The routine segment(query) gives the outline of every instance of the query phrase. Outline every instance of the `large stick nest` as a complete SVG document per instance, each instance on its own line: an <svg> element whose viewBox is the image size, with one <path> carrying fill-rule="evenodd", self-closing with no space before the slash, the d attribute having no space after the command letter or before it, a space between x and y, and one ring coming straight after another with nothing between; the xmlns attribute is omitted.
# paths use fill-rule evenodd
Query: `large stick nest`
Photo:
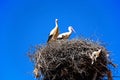
<svg viewBox="0 0 120 80"><path fill-rule="evenodd" d="M77 39L73 39L75 40L59 40L46 45L39 45L37 46L35 51L33 55L32 53L32 61L33 59L35 65L35 69L34 72L36 77L38 78L42 75L40 74L44 75L44 76L43 80L101 80L107 75L108 71L109 71L107 67L108 63L108 53L106 49L102 46L99 44L95 42L93 42L89 40ZM101 50L101 51L98 58L97 56L96 62L95 60L93 64L92 65L92 60L89 55L90 54L91 54L95 51L99 50L100 48Z"/></svg>

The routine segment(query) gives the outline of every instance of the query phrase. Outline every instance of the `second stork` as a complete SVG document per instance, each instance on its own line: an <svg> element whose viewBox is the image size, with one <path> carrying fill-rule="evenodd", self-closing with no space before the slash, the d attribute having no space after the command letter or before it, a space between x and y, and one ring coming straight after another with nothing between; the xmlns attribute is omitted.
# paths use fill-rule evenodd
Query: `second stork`
<svg viewBox="0 0 120 80"><path fill-rule="evenodd" d="M75 31L72 26L69 26L68 28L69 32L66 32L58 35L57 39L68 39L72 33L72 32L76 32Z"/></svg>

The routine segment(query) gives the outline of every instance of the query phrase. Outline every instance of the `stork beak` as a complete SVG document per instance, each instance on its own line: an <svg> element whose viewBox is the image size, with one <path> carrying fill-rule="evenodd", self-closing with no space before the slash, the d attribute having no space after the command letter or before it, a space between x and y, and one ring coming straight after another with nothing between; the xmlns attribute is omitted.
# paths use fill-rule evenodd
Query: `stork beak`
<svg viewBox="0 0 120 80"><path fill-rule="evenodd" d="M72 30L75 34L77 32L72 28Z"/></svg>
<svg viewBox="0 0 120 80"><path fill-rule="evenodd" d="M101 50L101 49L99 49L98 51L100 54Z"/></svg>

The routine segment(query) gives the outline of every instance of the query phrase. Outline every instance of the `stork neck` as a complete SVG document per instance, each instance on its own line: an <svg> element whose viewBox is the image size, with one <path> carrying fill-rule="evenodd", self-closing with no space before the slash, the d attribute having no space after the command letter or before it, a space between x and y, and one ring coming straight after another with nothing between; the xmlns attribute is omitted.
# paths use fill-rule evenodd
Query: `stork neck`
<svg viewBox="0 0 120 80"><path fill-rule="evenodd" d="M69 29L69 33L72 33L72 31L73 30Z"/></svg>
<svg viewBox="0 0 120 80"><path fill-rule="evenodd" d="M58 22L55 22L56 26L57 28L58 26Z"/></svg>

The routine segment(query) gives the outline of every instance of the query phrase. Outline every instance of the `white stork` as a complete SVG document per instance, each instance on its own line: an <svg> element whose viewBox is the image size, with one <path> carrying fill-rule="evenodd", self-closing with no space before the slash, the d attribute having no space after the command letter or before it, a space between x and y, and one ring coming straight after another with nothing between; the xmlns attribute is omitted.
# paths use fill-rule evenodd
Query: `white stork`
<svg viewBox="0 0 120 80"><path fill-rule="evenodd" d="M48 44L50 41L54 41L57 40L57 37L59 33L58 24L58 19L55 20L55 25L54 29L52 29L49 35L47 42Z"/></svg>
<svg viewBox="0 0 120 80"><path fill-rule="evenodd" d="M101 49L97 50L99 51L95 51L90 55L89 53L89 55L92 60L92 64L95 62L93 61L97 61L96 60L99 56L101 52Z"/></svg>
<svg viewBox="0 0 120 80"><path fill-rule="evenodd" d="M58 35L57 39L68 39L72 33L72 32L76 32L75 31L72 26L69 26L68 28L69 32L66 32Z"/></svg>

